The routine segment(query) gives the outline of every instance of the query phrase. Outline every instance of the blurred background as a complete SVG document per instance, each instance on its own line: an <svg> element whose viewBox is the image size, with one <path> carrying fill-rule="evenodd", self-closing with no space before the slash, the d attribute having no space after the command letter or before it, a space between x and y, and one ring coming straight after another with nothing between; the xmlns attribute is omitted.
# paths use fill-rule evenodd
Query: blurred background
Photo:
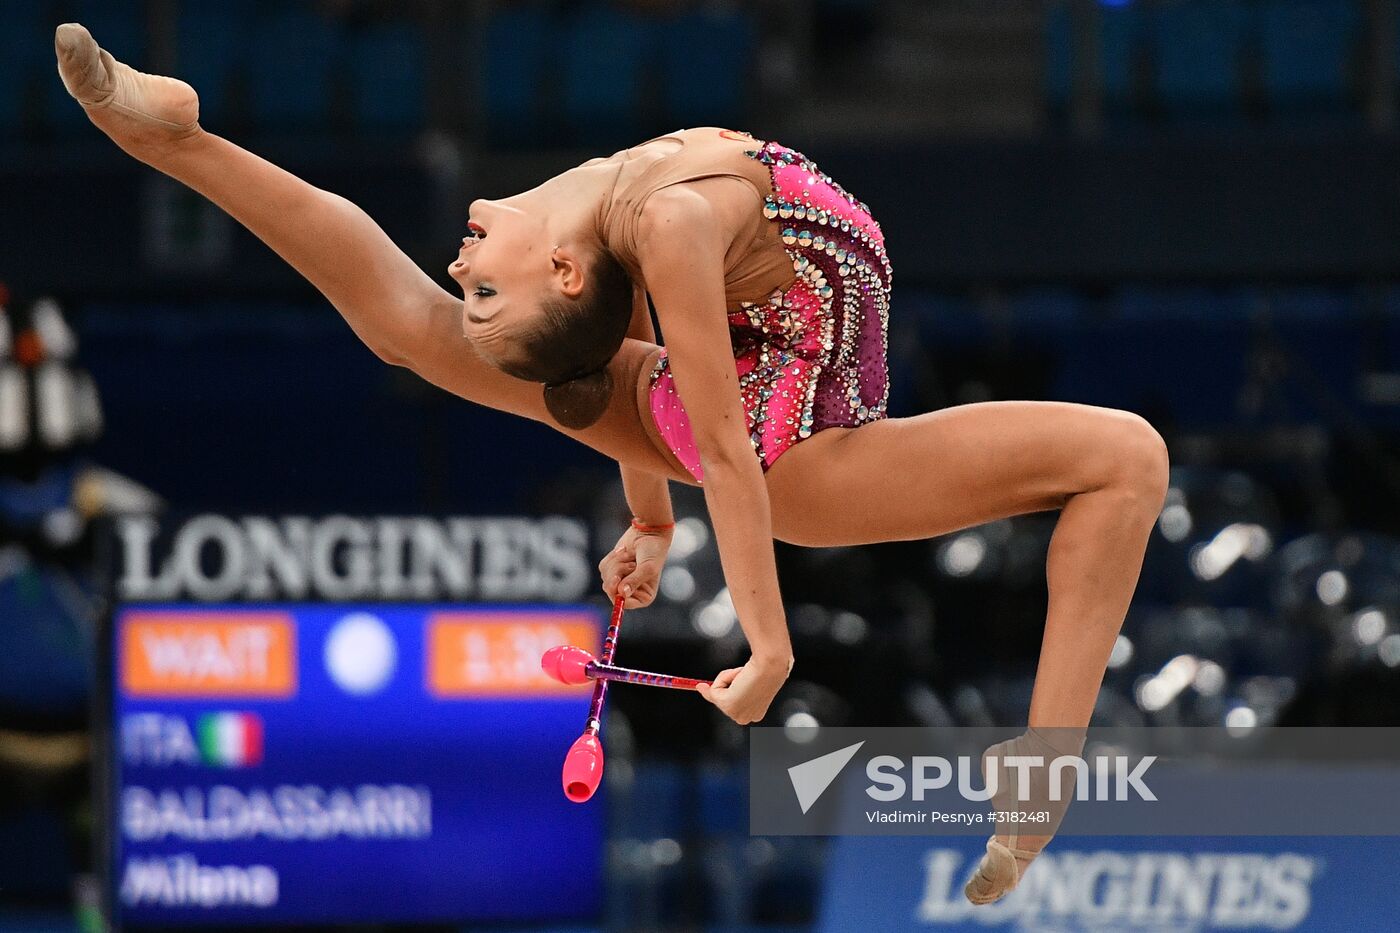
<svg viewBox="0 0 1400 933"><path fill-rule="evenodd" d="M97 929L90 708L107 584L98 568L100 518L115 514L571 515L587 521L596 553L611 547L627 516L613 465L546 430L469 406L377 361L321 299L272 254L202 199L128 160L88 125L53 73L53 26L76 19L124 62L189 80L201 93L203 125L358 203L443 284L471 198L512 194L568 167L681 126L726 125L803 150L867 203L884 226L897 276L890 337L893 415L991 399L1062 399L1144 414L1169 441L1174 479L1096 714L1103 724L1400 725L1400 4L1393 0L845 0L489 2L485 0L0 0L0 587L0 897L10 930ZM1045 607L1044 556L1055 517L1042 514L929 541L849 550L778 550L798 664L768 723L1017 725L1024 721ZM690 697L619 688L611 697L604 912L584 929L812 929L822 922L827 841L748 837L744 732ZM702 674L740 662L745 653L698 495L674 489L681 524L656 608L634 614L619 659L640 668Z"/></svg>

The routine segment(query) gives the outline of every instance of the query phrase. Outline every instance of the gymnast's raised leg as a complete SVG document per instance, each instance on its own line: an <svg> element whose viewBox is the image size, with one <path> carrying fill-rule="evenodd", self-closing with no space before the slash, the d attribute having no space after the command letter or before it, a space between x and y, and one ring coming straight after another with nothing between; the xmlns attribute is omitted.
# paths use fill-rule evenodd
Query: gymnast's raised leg
<svg viewBox="0 0 1400 933"><path fill-rule="evenodd" d="M554 425L543 405L539 386L507 375L477 355L462 334L462 300L441 288L388 238L365 212L344 198L318 188L198 125L199 98L189 84L172 78L141 73L116 60L79 24L60 25L54 39L60 76L71 95L82 104L92 122L128 154L206 196L268 245L325 295L365 343L386 362L409 367L429 381L468 400ZM634 391L618 391L606 415L589 429L563 432L620 461L661 475L674 472L642 430ZM611 366L615 385L637 386L656 348L629 340Z"/></svg>

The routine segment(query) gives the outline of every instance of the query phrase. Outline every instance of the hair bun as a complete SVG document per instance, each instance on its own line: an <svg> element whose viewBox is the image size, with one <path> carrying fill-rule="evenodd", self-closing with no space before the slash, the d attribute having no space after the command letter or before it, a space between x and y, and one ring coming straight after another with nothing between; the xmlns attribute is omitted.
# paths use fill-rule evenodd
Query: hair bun
<svg viewBox="0 0 1400 933"><path fill-rule="evenodd" d="M613 381L606 367L561 383L545 384L543 396L546 408L555 421L565 428L576 430L582 430L596 423L605 411L612 393Z"/></svg>

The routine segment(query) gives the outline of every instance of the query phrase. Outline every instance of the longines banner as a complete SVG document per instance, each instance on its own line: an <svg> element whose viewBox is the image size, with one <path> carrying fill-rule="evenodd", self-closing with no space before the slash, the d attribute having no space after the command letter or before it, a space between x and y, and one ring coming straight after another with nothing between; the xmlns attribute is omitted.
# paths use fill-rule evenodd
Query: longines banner
<svg viewBox="0 0 1400 933"><path fill-rule="evenodd" d="M923 933L949 930L971 933L1086 933L1091 930L1123 933L1283 931L1325 933L1394 929L1400 910L1400 893L1392 883L1358 883L1381 866L1394 866L1400 858L1400 839L1376 837L1068 837L1055 839L1009 896L991 905L972 906L961 889L983 854L983 839L965 836L940 838L841 837L832 843L816 930L820 933L877 930L886 933Z"/></svg>
<svg viewBox="0 0 1400 933"><path fill-rule="evenodd" d="M165 525L151 517L125 517L116 523L118 597L125 601L172 601L222 602L231 600L348 601L472 600L568 602L584 596L592 579L586 527L572 518L463 517L231 516L205 514Z"/></svg>

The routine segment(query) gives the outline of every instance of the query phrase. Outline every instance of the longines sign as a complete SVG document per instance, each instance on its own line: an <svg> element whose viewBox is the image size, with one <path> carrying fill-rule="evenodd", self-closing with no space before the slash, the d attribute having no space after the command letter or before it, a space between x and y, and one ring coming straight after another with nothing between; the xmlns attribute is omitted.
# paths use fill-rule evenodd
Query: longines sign
<svg viewBox="0 0 1400 933"><path fill-rule="evenodd" d="M206 513L169 529L152 517L127 517L117 524L118 594L125 601L324 600L517 600L572 601L583 595L591 580L586 529L582 522L567 518L489 518L245 516L240 518Z"/></svg>

